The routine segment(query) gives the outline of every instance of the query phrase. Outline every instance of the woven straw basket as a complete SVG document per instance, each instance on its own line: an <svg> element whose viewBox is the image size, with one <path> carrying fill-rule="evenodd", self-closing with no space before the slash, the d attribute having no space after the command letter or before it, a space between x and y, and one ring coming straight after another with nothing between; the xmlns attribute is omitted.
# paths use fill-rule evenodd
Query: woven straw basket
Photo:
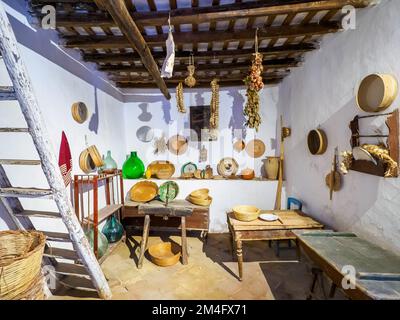
<svg viewBox="0 0 400 320"><path fill-rule="evenodd" d="M46 238L42 233L34 231L0 231L0 300L27 299L43 299L43 278L41 274L41 265Z"/></svg>

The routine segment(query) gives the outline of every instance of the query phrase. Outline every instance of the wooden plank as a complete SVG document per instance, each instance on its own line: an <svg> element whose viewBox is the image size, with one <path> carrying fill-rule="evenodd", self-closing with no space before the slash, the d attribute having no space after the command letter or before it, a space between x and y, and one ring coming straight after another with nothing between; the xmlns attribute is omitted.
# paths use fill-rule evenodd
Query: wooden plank
<svg viewBox="0 0 400 320"><path fill-rule="evenodd" d="M18 187L8 187L4 188L0 188L0 197L9 197L36 198L41 198L52 199L53 197L53 192L49 189L32 188Z"/></svg>
<svg viewBox="0 0 400 320"><path fill-rule="evenodd" d="M301 12L314 12L329 10L339 9L346 5L352 5L357 8L365 7L374 1L356 0L334 0L324 1L302 0L265 0L252 2L189 8L181 8L177 9L172 7L170 11L158 11L154 10L146 12L131 12L131 16L138 25L143 26L160 26L167 25L168 14L171 13L171 21L172 25L209 23L227 20L234 20L242 18L257 17L276 15L284 15ZM69 16L61 14L57 16L57 25L65 27L84 26L90 27L95 26L106 26L111 27L116 25L113 20L103 15L89 17L83 14L76 14Z"/></svg>
<svg viewBox="0 0 400 320"><path fill-rule="evenodd" d="M68 233L55 232L49 231L43 231L39 230L37 231L41 232L46 235L47 239L47 241L64 242L71 242L70 237Z"/></svg>
<svg viewBox="0 0 400 320"><path fill-rule="evenodd" d="M105 220L112 215L118 211L123 207L122 204L111 204L113 205L108 205L99 210L98 215L98 223L100 223ZM93 214L86 218L85 219L86 221L93 222Z"/></svg>
<svg viewBox="0 0 400 320"><path fill-rule="evenodd" d="M0 128L0 133L29 133L29 129L27 128L8 128L2 127L4 128Z"/></svg>
<svg viewBox="0 0 400 320"><path fill-rule="evenodd" d="M38 160L33 160L15 159L0 159L0 165L40 165L42 161Z"/></svg>
<svg viewBox="0 0 400 320"><path fill-rule="evenodd" d="M83 265L70 263L64 263L58 262L55 267L55 272L62 275L72 275L76 276L90 279L90 277L86 269Z"/></svg>
<svg viewBox="0 0 400 320"><path fill-rule="evenodd" d="M240 49L236 50L225 50L201 51L196 53L196 61L208 60L232 58L233 55L236 58L247 58L250 60L254 53L254 49ZM300 43L302 44L289 45L270 48L260 48L259 52L263 54L264 60L268 60L268 57L272 55L277 55L298 54L311 51L320 47L314 43ZM140 59L139 55L135 53L119 53L101 54L97 53L95 54L83 54L83 60L90 62L114 63L131 62ZM186 62L188 58L188 52L176 52L175 61L182 61ZM165 53L160 53L154 52L153 57L161 62L165 57Z"/></svg>
<svg viewBox="0 0 400 320"><path fill-rule="evenodd" d="M157 85L168 101L171 97L171 96L165 83L160 73L158 66L155 61L148 46L147 42L128 11L123 0L105 1L107 0L94 0L97 5L102 6L106 9L122 32L125 36L128 42L128 47L132 47L140 55L143 64L154 79Z"/></svg>
<svg viewBox="0 0 400 320"><path fill-rule="evenodd" d="M52 218L61 218L61 217L60 213L56 212L39 211L33 210L26 210L19 212L15 213L16 216L31 217Z"/></svg>
<svg viewBox="0 0 400 320"><path fill-rule="evenodd" d="M77 253L73 250L66 249L53 247L47 247L44 252L44 256L52 257L57 258L61 258L71 260L76 260L79 258L78 257Z"/></svg>
<svg viewBox="0 0 400 320"><path fill-rule="evenodd" d="M111 292L103 273L92 251L91 247L75 214L58 165L58 160L53 150L52 141L45 125L31 82L19 51L19 46L3 6L0 3L0 50L3 56L3 60L13 84L16 95L33 141L42 163L42 168L46 177L50 187L56 196L54 198L63 221L70 235L77 253L90 273L91 277L100 297L106 299L111 298Z"/></svg>
<svg viewBox="0 0 400 320"><path fill-rule="evenodd" d="M0 101L8 101L15 100L17 99L13 87L8 87L0 86Z"/></svg>
<svg viewBox="0 0 400 320"><path fill-rule="evenodd" d="M259 29L258 34L259 40L270 39L274 39L312 35L321 35L329 33L333 33L339 31L341 27L339 23L335 22L327 22L327 23L300 25L292 25L280 27L270 27L267 29ZM174 40L176 44L195 43L205 43L213 41L223 41L254 40L254 29L248 30L239 30L231 33L224 31L216 31L211 33L207 31L187 32L174 33ZM127 38L123 36L64 36L61 44L68 48L93 49L129 48L131 45ZM167 37L167 34L158 35L144 36L142 40L146 42L146 47L148 50L148 46L159 46L164 44Z"/></svg>
<svg viewBox="0 0 400 320"><path fill-rule="evenodd" d="M59 280L59 283L63 285L65 287L70 288L76 290L83 291L96 292L96 290L93 285L91 281L91 280L79 276L73 275L68 275Z"/></svg>

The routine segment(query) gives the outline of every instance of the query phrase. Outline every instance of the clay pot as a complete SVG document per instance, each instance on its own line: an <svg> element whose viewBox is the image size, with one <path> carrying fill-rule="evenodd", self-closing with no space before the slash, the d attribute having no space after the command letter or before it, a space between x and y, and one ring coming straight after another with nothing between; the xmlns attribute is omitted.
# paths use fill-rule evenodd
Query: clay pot
<svg viewBox="0 0 400 320"><path fill-rule="evenodd" d="M280 157L274 157L270 156L272 157L267 157L266 161L264 163L264 167L266 175L267 178L271 180L277 180L279 171L279 167Z"/></svg>

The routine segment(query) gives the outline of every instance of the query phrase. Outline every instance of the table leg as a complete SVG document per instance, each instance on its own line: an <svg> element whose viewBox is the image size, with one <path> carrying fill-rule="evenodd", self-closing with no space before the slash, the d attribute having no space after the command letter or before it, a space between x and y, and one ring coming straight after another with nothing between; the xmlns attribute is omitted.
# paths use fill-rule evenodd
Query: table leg
<svg viewBox="0 0 400 320"><path fill-rule="evenodd" d="M300 263L301 260L301 249L298 239L295 240L296 250L297 258Z"/></svg>
<svg viewBox="0 0 400 320"><path fill-rule="evenodd" d="M231 242L232 250L232 259L235 260L235 253L236 249L235 242L235 237L233 232L232 231L231 229L230 231Z"/></svg>
<svg viewBox="0 0 400 320"><path fill-rule="evenodd" d="M242 241L240 240L236 240L236 250L238 262L239 280L242 281L243 277L243 262L242 245Z"/></svg>
<svg viewBox="0 0 400 320"><path fill-rule="evenodd" d="M139 269L142 267L144 255L145 253L148 240L149 231L150 221L150 217L149 215L145 215L144 223L143 232L141 243L140 253L138 261L138 267Z"/></svg>
<svg viewBox="0 0 400 320"><path fill-rule="evenodd" d="M181 234L182 252L182 262L184 265L188 264L188 249L187 245L186 228L186 219L185 217L181 217Z"/></svg>

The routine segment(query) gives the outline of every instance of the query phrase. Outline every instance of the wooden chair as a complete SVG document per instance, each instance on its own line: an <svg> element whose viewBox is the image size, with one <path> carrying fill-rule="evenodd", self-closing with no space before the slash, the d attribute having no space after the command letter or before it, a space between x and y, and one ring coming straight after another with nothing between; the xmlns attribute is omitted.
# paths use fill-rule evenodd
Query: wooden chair
<svg viewBox="0 0 400 320"><path fill-rule="evenodd" d="M287 210L293 210L293 209L302 211L302 205L303 205L301 201L297 199L292 197L288 197L287 202ZM276 246L275 250L276 256L278 256L279 258L280 248L280 240L276 240ZM288 242L288 248L291 248L291 240L287 240ZM270 248L271 246L271 241L269 244Z"/></svg>

